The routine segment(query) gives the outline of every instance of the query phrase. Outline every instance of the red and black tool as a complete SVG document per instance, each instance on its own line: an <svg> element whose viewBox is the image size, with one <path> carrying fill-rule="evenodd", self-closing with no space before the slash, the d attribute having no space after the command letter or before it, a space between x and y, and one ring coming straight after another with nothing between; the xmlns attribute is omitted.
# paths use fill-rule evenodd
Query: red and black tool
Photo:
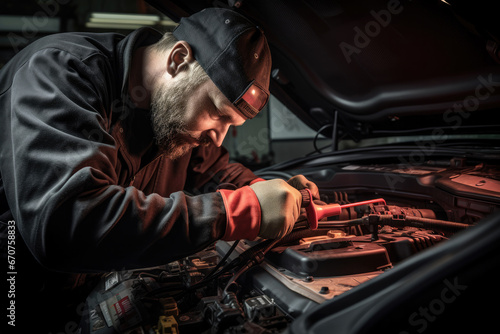
<svg viewBox="0 0 500 334"><path fill-rule="evenodd" d="M337 204L317 205L313 202L313 197L311 191L308 189L302 189L300 191L302 195L302 205L306 210L308 224L310 229L314 230L318 228L318 222L322 219L328 217L339 215L342 211L342 209L358 206L377 203L386 204L385 200L381 198L370 200L352 203L341 205Z"/></svg>

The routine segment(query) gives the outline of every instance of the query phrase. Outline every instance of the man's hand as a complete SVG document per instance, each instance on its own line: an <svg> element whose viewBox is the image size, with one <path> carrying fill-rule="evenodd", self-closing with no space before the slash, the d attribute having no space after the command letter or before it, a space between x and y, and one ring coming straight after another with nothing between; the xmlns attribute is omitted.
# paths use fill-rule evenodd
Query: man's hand
<svg viewBox="0 0 500 334"><path fill-rule="evenodd" d="M312 195L313 195L313 199L318 200L320 199L319 191L318 188L315 183L307 179L305 176L301 175L295 175L288 180L287 183L298 190L301 190L306 188L310 190Z"/></svg>
<svg viewBox="0 0 500 334"><path fill-rule="evenodd" d="M313 197L312 199L316 204L323 205L327 203L320 201L320 197L319 192L317 185L313 182L309 180L304 176L299 174L292 177L287 181L290 185L298 190L306 189L306 188L310 190ZM306 210L302 208L299 216L296 223L307 221L307 217Z"/></svg>
<svg viewBox="0 0 500 334"><path fill-rule="evenodd" d="M292 230L294 225L300 214L300 210L302 199L300 192L285 181L280 179L273 179L273 180L257 182L249 187L255 192L261 207L261 223L260 230L258 235L263 238L270 239L281 238Z"/></svg>

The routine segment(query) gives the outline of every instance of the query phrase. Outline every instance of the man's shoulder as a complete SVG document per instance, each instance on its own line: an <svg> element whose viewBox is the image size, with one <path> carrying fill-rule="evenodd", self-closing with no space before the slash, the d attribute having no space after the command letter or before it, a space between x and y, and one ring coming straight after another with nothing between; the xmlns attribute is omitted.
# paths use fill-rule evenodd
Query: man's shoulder
<svg viewBox="0 0 500 334"><path fill-rule="evenodd" d="M94 33L72 32L68 32L66 33L59 33L46 36L39 39L27 46L25 52L33 54L38 52L38 51L51 49L68 52L78 58L83 59L95 54L101 54L105 56L112 57L114 56L117 45L125 36L115 33Z"/></svg>

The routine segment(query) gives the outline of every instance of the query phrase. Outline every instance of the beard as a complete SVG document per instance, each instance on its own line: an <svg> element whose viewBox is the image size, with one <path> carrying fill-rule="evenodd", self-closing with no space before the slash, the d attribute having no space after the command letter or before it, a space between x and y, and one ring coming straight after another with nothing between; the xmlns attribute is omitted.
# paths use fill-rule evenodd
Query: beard
<svg viewBox="0 0 500 334"><path fill-rule="evenodd" d="M174 160L184 155L193 148L201 145L206 146L210 144L210 139L204 136L200 138L193 137L186 128L185 115L189 94L201 83L193 83L191 78L176 82L168 87L162 82L158 84L152 92L151 103L151 115L153 131L156 143L162 153L167 155L170 159Z"/></svg>

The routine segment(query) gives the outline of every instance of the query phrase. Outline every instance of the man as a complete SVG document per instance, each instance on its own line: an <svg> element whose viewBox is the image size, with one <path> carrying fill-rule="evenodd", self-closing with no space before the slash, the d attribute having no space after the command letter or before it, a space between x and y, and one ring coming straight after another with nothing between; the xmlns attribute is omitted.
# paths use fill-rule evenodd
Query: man
<svg viewBox="0 0 500 334"><path fill-rule="evenodd" d="M65 33L39 39L21 51L0 71L0 173L0 219L3 231L7 231L7 222L14 222L17 234L16 245L18 253L27 255L17 260L21 279L31 280L23 288L42 292L66 283L55 272L87 273L154 266L164 264L200 250L219 239L228 240L281 237L291 231L300 211L301 199L298 189L309 187L317 193L317 188L300 175L287 182L280 180L263 181L242 165L228 163L228 153L220 146L230 126L242 124L256 115L268 101L271 55L263 32L240 14L224 9L208 9L183 20L173 33L163 36L148 28L139 29L126 37L115 34ZM80 285L83 276L78 275L69 281L71 290ZM217 184L233 184L237 189L216 189Z"/></svg>

